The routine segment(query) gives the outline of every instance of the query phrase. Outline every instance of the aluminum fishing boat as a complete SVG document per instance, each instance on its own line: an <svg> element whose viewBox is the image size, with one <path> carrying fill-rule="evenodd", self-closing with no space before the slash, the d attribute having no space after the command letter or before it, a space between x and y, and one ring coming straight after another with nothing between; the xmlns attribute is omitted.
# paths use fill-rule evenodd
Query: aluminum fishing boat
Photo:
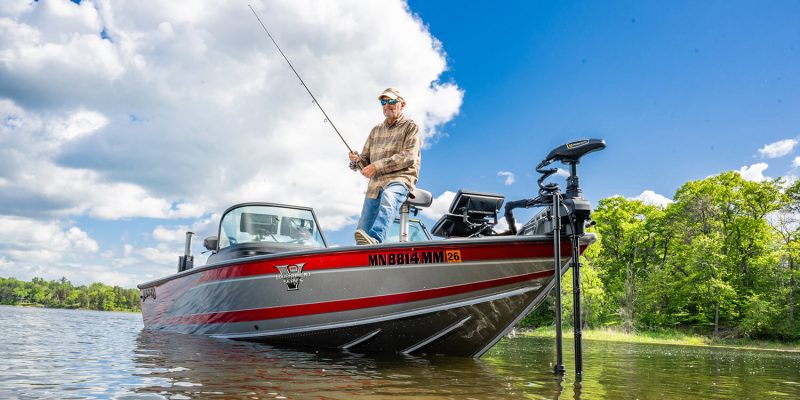
<svg viewBox="0 0 800 400"><path fill-rule="evenodd" d="M361 353L441 354L479 358L546 297L555 285L556 270L563 275L572 257L594 241L594 234L584 232L591 207L581 196L575 166L582 155L606 147L602 140L585 140L564 145L552 151L545 161L561 161L573 166L564 202L552 208L552 194L561 196L554 184L542 185L542 181L556 170L542 171L539 197L506 204L506 215L510 223L509 232L497 233L493 228L504 200L503 196L487 193L459 191L449 210L432 229L435 240L428 233L408 235L408 216L431 204L431 194L420 189L402 208L397 242L363 246L329 247L311 208L269 203L250 203L235 205L222 214L217 235L205 239L204 246L212 252L205 266L194 267L189 251L191 235L187 233L186 254L180 258L178 274L139 285L145 328L275 344L332 348ZM517 231L511 209L519 207L544 206L543 210ZM565 255L554 263L557 254Z"/></svg>

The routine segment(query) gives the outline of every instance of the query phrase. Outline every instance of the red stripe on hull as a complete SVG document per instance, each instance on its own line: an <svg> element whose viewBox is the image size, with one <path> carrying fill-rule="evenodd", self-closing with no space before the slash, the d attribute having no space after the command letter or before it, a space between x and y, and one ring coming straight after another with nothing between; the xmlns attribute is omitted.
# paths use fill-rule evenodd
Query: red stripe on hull
<svg viewBox="0 0 800 400"><path fill-rule="evenodd" d="M523 241L508 243L487 243L471 245L460 244L456 246L412 246L403 248L352 250L338 252L262 260L256 260L203 271L198 283L260 275L270 275L278 273L276 265L290 265L304 263L303 271L324 270L341 268L370 267L369 257L393 254L408 254L416 252L435 252L456 250L460 252L463 262L492 260L499 262L516 259L553 257L553 246L551 241L536 242ZM568 241L562 245L562 255L569 257L571 249ZM581 246L582 251L586 246Z"/></svg>
<svg viewBox="0 0 800 400"><path fill-rule="evenodd" d="M542 278L553 274L553 270L549 270L492 280L433 289L379 296L306 304L248 310L201 314L177 317L169 319L168 324L218 324L253 321L301 316L345 311L398 304L449 296Z"/></svg>

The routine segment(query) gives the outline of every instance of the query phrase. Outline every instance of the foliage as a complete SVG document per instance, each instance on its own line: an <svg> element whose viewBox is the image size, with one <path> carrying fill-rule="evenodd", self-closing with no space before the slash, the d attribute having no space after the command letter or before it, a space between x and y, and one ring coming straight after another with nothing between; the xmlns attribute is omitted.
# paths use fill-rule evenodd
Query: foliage
<svg viewBox="0 0 800 400"><path fill-rule="evenodd" d="M108 311L140 311L139 293L138 289L126 289L116 286L110 286L100 283L93 283L88 286L73 286L70 281L63 277L56 281L46 281L40 278L34 278L29 282L21 281L14 278L0 278L0 304L7 305L31 305L55 308L75 308Z"/></svg>
<svg viewBox="0 0 800 400"><path fill-rule="evenodd" d="M674 202L665 207L652 206L617 196L601 200L592 215L598 240L582 257L582 317L585 328L614 327L628 333L635 331L648 332L677 329L715 337L792 340L800 338L800 325L797 321L798 261L800 254L800 181L788 186L778 179L755 182L745 181L738 172L728 172L701 180L688 182L675 193ZM529 326L552 326L553 305L551 301L522 321ZM572 289L568 273L562 289L564 324L572 324Z"/></svg>

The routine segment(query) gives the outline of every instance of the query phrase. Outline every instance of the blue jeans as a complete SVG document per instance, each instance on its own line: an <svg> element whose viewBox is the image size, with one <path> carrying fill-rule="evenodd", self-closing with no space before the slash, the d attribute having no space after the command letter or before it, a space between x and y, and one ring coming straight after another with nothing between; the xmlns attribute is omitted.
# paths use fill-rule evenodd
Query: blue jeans
<svg viewBox="0 0 800 400"><path fill-rule="evenodd" d="M373 199L366 197L363 204L361 216L358 225L358 229L362 229L379 242L383 242L398 213L400 206L407 200L409 191L405 184L394 182L379 190L377 198Z"/></svg>

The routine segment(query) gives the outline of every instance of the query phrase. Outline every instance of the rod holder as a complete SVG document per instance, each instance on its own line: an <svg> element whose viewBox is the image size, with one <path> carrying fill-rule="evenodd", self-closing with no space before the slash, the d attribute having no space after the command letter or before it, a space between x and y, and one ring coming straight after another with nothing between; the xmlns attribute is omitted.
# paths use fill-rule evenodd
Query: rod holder
<svg viewBox="0 0 800 400"><path fill-rule="evenodd" d="M192 237L195 233L188 231L186 233L185 248L184 255L179 257L178 272L182 272L187 270L193 268L193 257L191 254L191 247Z"/></svg>

